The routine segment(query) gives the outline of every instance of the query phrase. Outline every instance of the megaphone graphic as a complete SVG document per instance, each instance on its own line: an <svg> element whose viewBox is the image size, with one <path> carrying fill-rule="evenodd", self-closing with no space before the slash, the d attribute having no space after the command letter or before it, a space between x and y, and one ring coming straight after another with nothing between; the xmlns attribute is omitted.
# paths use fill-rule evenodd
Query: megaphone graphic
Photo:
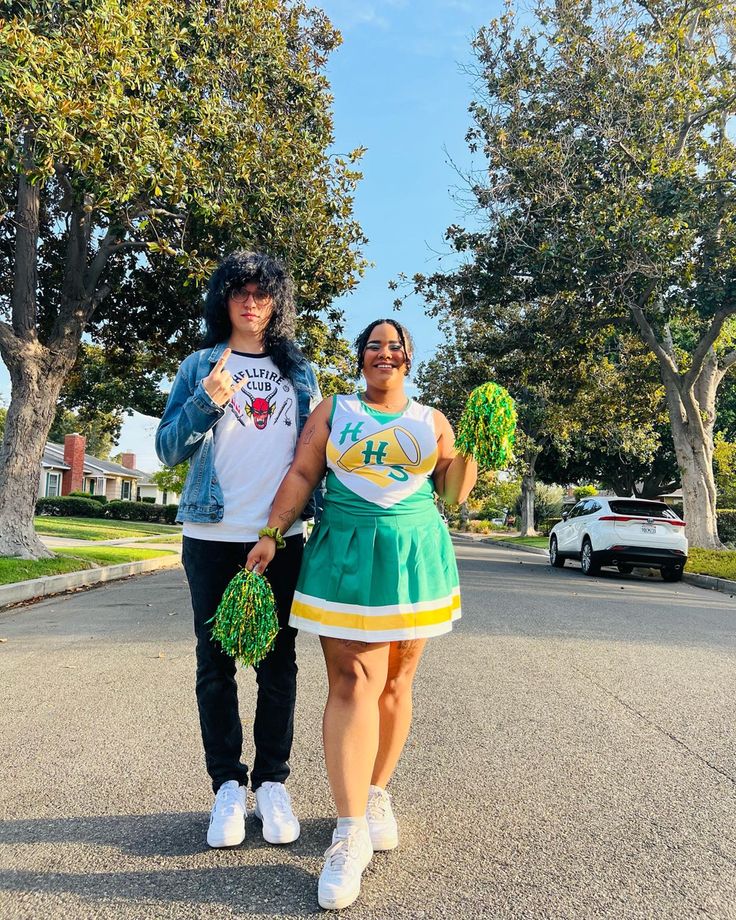
<svg viewBox="0 0 736 920"><path fill-rule="evenodd" d="M355 472L369 466L388 466L417 467L421 459L420 447L413 435L405 429L397 426L368 435L346 449L337 461L337 465L346 472Z"/></svg>

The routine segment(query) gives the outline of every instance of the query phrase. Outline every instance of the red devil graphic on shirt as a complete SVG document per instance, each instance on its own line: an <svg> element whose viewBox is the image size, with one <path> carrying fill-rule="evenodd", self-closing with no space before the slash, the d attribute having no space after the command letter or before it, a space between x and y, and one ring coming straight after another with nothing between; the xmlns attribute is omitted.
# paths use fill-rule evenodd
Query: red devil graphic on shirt
<svg viewBox="0 0 736 920"><path fill-rule="evenodd" d="M246 391L242 392L247 401L243 407L247 416L253 418L255 426L258 430L262 430L266 428L269 419L272 415L275 409L275 399L277 391L268 394L267 398L258 397L254 397Z"/></svg>

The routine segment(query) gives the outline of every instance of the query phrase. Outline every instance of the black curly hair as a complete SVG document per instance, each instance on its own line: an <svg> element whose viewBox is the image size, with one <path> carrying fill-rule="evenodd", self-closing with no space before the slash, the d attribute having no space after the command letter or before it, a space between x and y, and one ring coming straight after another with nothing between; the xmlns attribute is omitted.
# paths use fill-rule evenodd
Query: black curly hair
<svg viewBox="0 0 736 920"><path fill-rule="evenodd" d="M364 363L364 352L373 330L376 326L386 323L391 325L395 328L405 355L405 372L407 376L410 372L414 346L413 340L408 330L396 320L391 318L379 318L372 322L361 331L354 343L357 355L357 376L361 373Z"/></svg>
<svg viewBox="0 0 736 920"><path fill-rule="evenodd" d="M294 340L296 313L292 280L281 262L265 254L250 251L238 250L227 256L220 264L211 276L204 306L205 332L203 347L210 347L229 339L232 329L228 311L228 298L231 292L254 282L271 296L273 303L273 310L264 334L264 348L283 376L290 377L295 368L306 360Z"/></svg>

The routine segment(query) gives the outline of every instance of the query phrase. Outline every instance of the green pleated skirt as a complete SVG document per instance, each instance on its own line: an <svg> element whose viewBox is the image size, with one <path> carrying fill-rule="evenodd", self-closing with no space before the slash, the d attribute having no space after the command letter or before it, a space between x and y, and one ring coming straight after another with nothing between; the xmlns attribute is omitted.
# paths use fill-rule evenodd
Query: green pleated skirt
<svg viewBox="0 0 736 920"><path fill-rule="evenodd" d="M448 632L461 614L458 572L453 546L446 526L430 499L426 509L388 513L379 508L356 513L328 505L308 541L291 612L290 625L299 629L329 637L371 642L380 642L424 638Z"/></svg>

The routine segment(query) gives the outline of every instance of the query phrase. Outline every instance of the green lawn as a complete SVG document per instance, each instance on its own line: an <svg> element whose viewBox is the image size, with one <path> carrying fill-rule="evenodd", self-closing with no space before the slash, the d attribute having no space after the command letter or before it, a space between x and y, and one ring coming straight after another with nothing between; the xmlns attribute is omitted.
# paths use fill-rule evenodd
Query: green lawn
<svg viewBox="0 0 736 920"><path fill-rule="evenodd" d="M40 577L67 573L101 566L118 564L174 554L166 550L107 546L105 547L60 547L55 558L32 561L8 557L0 557L0 584L8 584Z"/></svg>
<svg viewBox="0 0 736 920"><path fill-rule="evenodd" d="M686 567L686 572L699 573L732 580L736 580L736 551L720 550L707 550L696 548L690 548L688 560Z"/></svg>
<svg viewBox="0 0 736 920"><path fill-rule="evenodd" d="M178 526L89 518L38 516L34 518L35 531L40 534L92 541L143 537L153 535L181 535L181 528Z"/></svg>
<svg viewBox="0 0 736 920"><path fill-rule="evenodd" d="M547 549L548 547L548 538L543 536L529 537L511 537L501 534L488 534L490 538L504 541L510 543L518 543L531 546L541 547Z"/></svg>

